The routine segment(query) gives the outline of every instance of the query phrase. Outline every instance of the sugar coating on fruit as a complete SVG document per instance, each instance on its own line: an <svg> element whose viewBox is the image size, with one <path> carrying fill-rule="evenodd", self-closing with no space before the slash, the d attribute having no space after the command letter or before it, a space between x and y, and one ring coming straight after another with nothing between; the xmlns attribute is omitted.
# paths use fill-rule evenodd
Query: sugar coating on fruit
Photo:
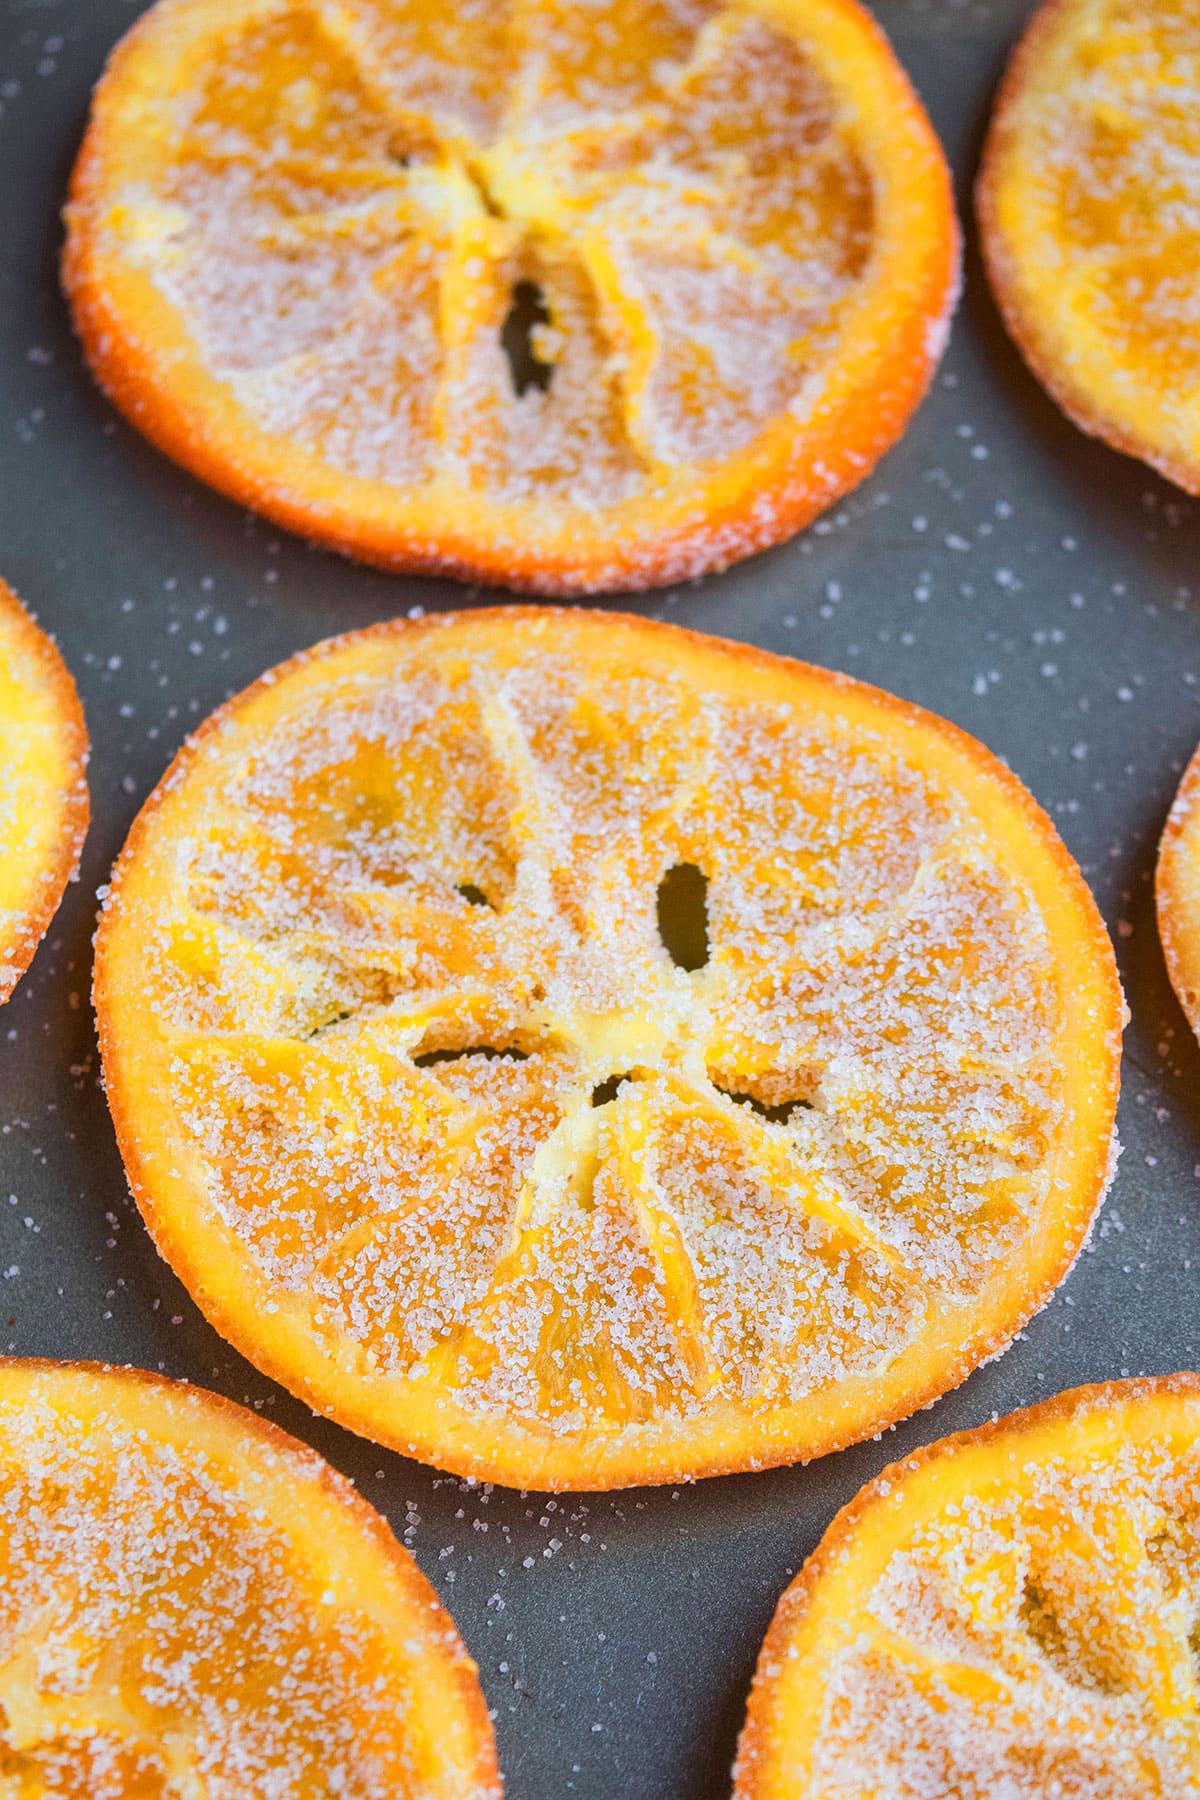
<svg viewBox="0 0 1200 1800"><path fill-rule="evenodd" d="M171 146L161 176L125 191L113 219L125 249L179 311L209 367L256 422L344 473L407 489L440 482L499 501L595 511L649 494L676 469L730 458L781 414L805 418L869 263L875 200L847 117L803 45L745 9L684 0L457 9L463 16L435 24L420 7L356 0L333 10L302 2L228 29L202 80L173 101ZM546 322L514 347L510 310L524 287L537 291ZM531 354L545 373L537 382L522 375Z"/></svg>
<svg viewBox="0 0 1200 1800"><path fill-rule="evenodd" d="M460 647L453 633L425 633L419 649L339 671L336 655L267 729L239 710L208 736L191 767L153 826L154 900L119 916L138 937L140 1013L154 1020L153 1079L175 1138L156 1154L191 1177L284 1308L300 1308L315 1340L370 1375L440 1383L471 1411L566 1433L692 1418L729 1403L761 1412L893 1365L940 1305L971 1307L1000 1263L1019 1254L1062 1181L1063 1004L1046 926L1021 869L1002 862L962 797L870 731L786 701L752 703L655 671L625 674L542 647ZM682 867L704 888L688 968L671 959L663 877Z"/></svg>
<svg viewBox="0 0 1200 1800"><path fill-rule="evenodd" d="M1195 296L1195 272L1200 263L1200 176L1195 165L1200 139L1187 97L1200 83L1200 26L1190 5L1147 5L1144 0L1109 0L1081 9L1070 50L1071 80L1055 92L1040 127L1046 150L1042 174L1056 224L1086 280L1086 307L1137 367L1137 380L1149 380L1177 403L1197 390L1197 369L1186 344L1200 317Z"/></svg>
<svg viewBox="0 0 1200 1800"><path fill-rule="evenodd" d="M853 1800L865 1792L938 1800L947 1794L1002 1795L1008 1800L1137 1800L1150 1793L1177 1800L1196 1793L1197 1633L1200 1628L1200 1449L1181 1456L1177 1438L1138 1435L1136 1441L1084 1458L1065 1440L1059 1454L1037 1458L1015 1446L1011 1479L982 1476L978 1489L905 1534L850 1622L849 1641L829 1659L820 1677L825 1688L810 1783L795 1791L829 1800ZM867 1517L886 1531L886 1498Z"/></svg>
<svg viewBox="0 0 1200 1800"><path fill-rule="evenodd" d="M200 1415L194 1433L170 1431L163 1438L125 1415L118 1388L111 1405L77 1407L50 1380L42 1392L37 1380L0 1398L0 1781L6 1791L117 1800L204 1796L204 1800L302 1800L318 1792L351 1800L388 1800L453 1792L464 1800L496 1800L492 1788L432 1785L421 1737L418 1651L421 1635L438 1631L436 1620L413 1622L410 1644L401 1651L372 1610L347 1592L347 1566L332 1543L326 1570L314 1566L311 1542L294 1540L285 1514L328 1504L318 1465L251 1439L244 1492ZM185 1421L193 1402L176 1400Z"/></svg>
<svg viewBox="0 0 1200 1800"><path fill-rule="evenodd" d="M1185 0L1159 5L1142 0L1064 0L1036 16L996 120L982 200L993 273L1017 336L1069 411L1083 424L1195 492L1198 465L1196 423L1200 374L1193 348L1200 309L1196 296L1200 259L1200 142L1192 99L1200 79L1200 18Z"/></svg>
<svg viewBox="0 0 1200 1800"><path fill-rule="evenodd" d="M6 588L0 583L0 1000L6 999L26 967L67 877L64 855L77 849L83 826L78 816L84 790L82 763L82 731L71 711L75 702L52 647L33 630Z"/></svg>

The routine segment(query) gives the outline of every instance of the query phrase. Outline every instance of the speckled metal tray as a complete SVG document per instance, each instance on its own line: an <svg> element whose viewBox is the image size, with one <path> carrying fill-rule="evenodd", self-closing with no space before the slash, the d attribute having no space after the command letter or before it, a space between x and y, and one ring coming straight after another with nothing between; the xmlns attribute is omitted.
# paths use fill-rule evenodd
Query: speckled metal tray
<svg viewBox="0 0 1200 1800"><path fill-rule="evenodd" d="M444 583L388 578L308 550L191 482L118 421L83 371L57 285L58 211L95 76L141 0L0 0L0 569L58 638L81 687L92 733L94 818L81 873L31 971L0 1016L0 1351L125 1360L199 1381L256 1407L320 1449L384 1511L447 1601L482 1671L511 1800L701 1800L724 1795L753 1660L776 1598L839 1507L887 1460L930 1439L1087 1379L1196 1366L1200 1356L1200 1057L1168 987L1153 920L1154 846L1180 770L1200 733L1200 509L1142 469L1079 436L1039 391L1003 335L973 250L951 349L930 401L874 479L797 541L715 579L633 603L635 608L854 672L951 717L1007 758L1050 811L1094 887L1117 944L1133 1018L1127 1037L1120 1172L1092 1244L1057 1298L1000 1361L894 1432L814 1465L672 1489L554 1500L470 1487L373 1447L314 1417L231 1353L158 1259L128 1197L99 1081L88 993L94 902L135 811L191 725L269 665L321 636L413 609L459 606L482 596ZM876 9L926 100L958 171L963 213L992 89L1027 7L1018 0L877 0Z"/></svg>

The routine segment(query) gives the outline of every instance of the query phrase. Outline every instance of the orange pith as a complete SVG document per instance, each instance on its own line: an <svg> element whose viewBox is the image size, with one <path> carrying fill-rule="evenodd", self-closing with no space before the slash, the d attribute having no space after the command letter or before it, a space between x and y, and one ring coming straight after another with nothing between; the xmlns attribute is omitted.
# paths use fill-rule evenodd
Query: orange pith
<svg viewBox="0 0 1200 1800"><path fill-rule="evenodd" d="M7 999L32 958L76 867L88 823L88 797L86 783L87 733L74 683L53 643L35 624L6 585L0 580L0 847L0 1003Z"/></svg>
<svg viewBox="0 0 1200 1800"><path fill-rule="evenodd" d="M865 475L905 427L939 357L956 283L958 239L947 169L926 117L879 30L853 0L611 0L581 8L553 0L473 0L449 10L432 0L160 0L120 44L101 83L72 185L64 273L79 329L99 380L142 431L204 480L312 538L384 566L447 572L544 592L652 586L722 566L789 535Z"/></svg>
<svg viewBox="0 0 1200 1800"><path fill-rule="evenodd" d="M1156 874L1156 898L1159 929L1171 981L1192 1029L1200 1036L1200 751L1196 752L1189 764L1176 795L1161 841Z"/></svg>
<svg viewBox="0 0 1200 1800"><path fill-rule="evenodd" d="M98 937L96 997L108 1093L132 1186L159 1246L220 1330L309 1403L362 1432L456 1471L532 1487L595 1487L659 1481L812 1456L865 1435L949 1387L1005 1342L1059 1281L1079 1247L1107 1179L1122 1005L1109 943L1077 869L1027 791L980 746L940 720L838 675L688 632L612 614L503 608L381 627L318 647L269 676L208 721L145 806L118 866Z"/></svg>
<svg viewBox="0 0 1200 1800"><path fill-rule="evenodd" d="M760 1656L735 1776L735 1800L1033 1800L1184 1800L1200 1791L1200 1718L1196 1646L1200 1631L1200 1376L1184 1375L1082 1388L986 1427L942 1440L885 1470L837 1518L780 1604Z"/></svg>
<svg viewBox="0 0 1200 1800"><path fill-rule="evenodd" d="M4 1360L0 1369L0 1793L18 1800L239 1800L269 1795L275 1800L501 1800L491 1730L473 1666L432 1590L382 1521L318 1455L240 1408L195 1388L128 1369Z"/></svg>
<svg viewBox="0 0 1200 1800"><path fill-rule="evenodd" d="M1200 130L1192 97L1200 80L1200 16L1189 0L1048 0L1035 15L1009 67L991 126L978 193L984 247L996 294L1012 333L1038 376L1076 423L1120 449L1140 457L1190 492L1200 491L1200 359L1195 352L1200 241L1198 218Z"/></svg>

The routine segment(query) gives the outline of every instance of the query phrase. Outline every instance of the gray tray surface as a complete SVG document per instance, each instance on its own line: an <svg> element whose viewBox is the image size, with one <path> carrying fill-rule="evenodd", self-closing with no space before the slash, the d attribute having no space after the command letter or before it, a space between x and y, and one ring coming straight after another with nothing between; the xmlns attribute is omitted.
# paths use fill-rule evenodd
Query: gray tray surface
<svg viewBox="0 0 1200 1800"><path fill-rule="evenodd" d="M1117 945L1133 1019L1126 1038L1120 1172L1092 1244L1057 1297L1002 1359L891 1434L810 1466L671 1489L552 1499L468 1486L372 1446L313 1416L242 1361L213 1333L155 1253L128 1196L99 1082L88 985L96 897L136 811L190 726L269 665L329 633L406 612L497 598L439 582L389 578L310 550L232 507L174 469L117 418L84 373L57 284L58 211L93 83L109 48L141 9L138 0L0 0L0 191L5 195L5 252L0 264L0 569L59 640L81 687L92 733L94 818L81 876L0 1024L0 1352L121 1360L191 1378L256 1407L321 1450L386 1514L450 1606L482 1673L511 1800L703 1800L724 1795L754 1657L777 1597L839 1507L888 1460L925 1441L1087 1380L1197 1366L1200 1248L1200 1058L1166 980L1152 909L1153 854L1174 786L1200 732L1200 510L1175 490L1074 431L1032 381L1002 332L972 245L952 347L929 402L875 477L803 537L719 577L632 603L631 608L847 670L948 715L1007 759L1050 811L1093 886ZM963 214L992 90L1027 8L1018 0L878 0L876 9L924 97L955 165Z"/></svg>

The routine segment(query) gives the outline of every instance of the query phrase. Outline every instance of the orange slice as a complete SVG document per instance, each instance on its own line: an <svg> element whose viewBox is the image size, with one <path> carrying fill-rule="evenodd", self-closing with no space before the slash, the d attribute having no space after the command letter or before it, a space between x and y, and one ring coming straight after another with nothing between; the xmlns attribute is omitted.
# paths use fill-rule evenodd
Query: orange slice
<svg viewBox="0 0 1200 1800"><path fill-rule="evenodd" d="M1200 1036L1200 803L1200 752L1198 748L1184 774L1161 839L1156 876L1156 892L1158 924L1170 978L1192 1029Z"/></svg>
<svg viewBox="0 0 1200 1800"><path fill-rule="evenodd" d="M311 1800L500 1800L491 1729L474 1668L432 1590L378 1515L316 1454L251 1414L212 1394L134 1370L6 1360L0 1368L0 1790L14 1800Z"/></svg>
<svg viewBox="0 0 1200 1800"><path fill-rule="evenodd" d="M86 832L89 808L85 772L89 745L82 711L73 681L52 641L35 624L6 585L0 580L0 846L0 1002L8 999L31 959L75 871Z"/></svg>
<svg viewBox="0 0 1200 1800"><path fill-rule="evenodd" d="M735 1772L735 1800L1049 1800L1184 1800L1200 1791L1200 1715L1196 1647L1200 1623L1200 1377L1191 1374L1081 1388L977 1430L951 1436L884 1470L836 1519L780 1603L760 1656Z"/></svg>
<svg viewBox="0 0 1200 1800"><path fill-rule="evenodd" d="M1190 0L1048 0L1034 16L1005 76L987 143L977 198L985 251L995 291L1011 332L1042 383L1080 427L1150 464L1187 490L1200 493L1200 356L1195 351L1200 251L1200 125L1193 99L1200 76L1200 15Z"/></svg>
<svg viewBox="0 0 1200 1800"><path fill-rule="evenodd" d="M531 1487L598 1487L673 1479L812 1456L870 1433L941 1392L1007 1341L1060 1280L1085 1236L1109 1169L1122 1007L1110 946L1078 871L1027 791L980 746L942 721L843 677L681 630L613 614L506 608L384 626L325 644L274 671L205 724L144 807L118 866L99 932L96 995L108 1095L132 1186L158 1244L218 1329L297 1394L354 1429L456 1471Z"/></svg>
<svg viewBox="0 0 1200 1800"><path fill-rule="evenodd" d="M445 572L543 592L644 587L697 575L786 538L863 477L900 434L927 385L945 339L956 284L958 237L947 169L926 117L880 31L853 0L472 0L451 9L421 0L160 0L118 46L99 88L67 209L65 280L88 355L100 382L141 431L205 481L310 538L390 568Z"/></svg>

